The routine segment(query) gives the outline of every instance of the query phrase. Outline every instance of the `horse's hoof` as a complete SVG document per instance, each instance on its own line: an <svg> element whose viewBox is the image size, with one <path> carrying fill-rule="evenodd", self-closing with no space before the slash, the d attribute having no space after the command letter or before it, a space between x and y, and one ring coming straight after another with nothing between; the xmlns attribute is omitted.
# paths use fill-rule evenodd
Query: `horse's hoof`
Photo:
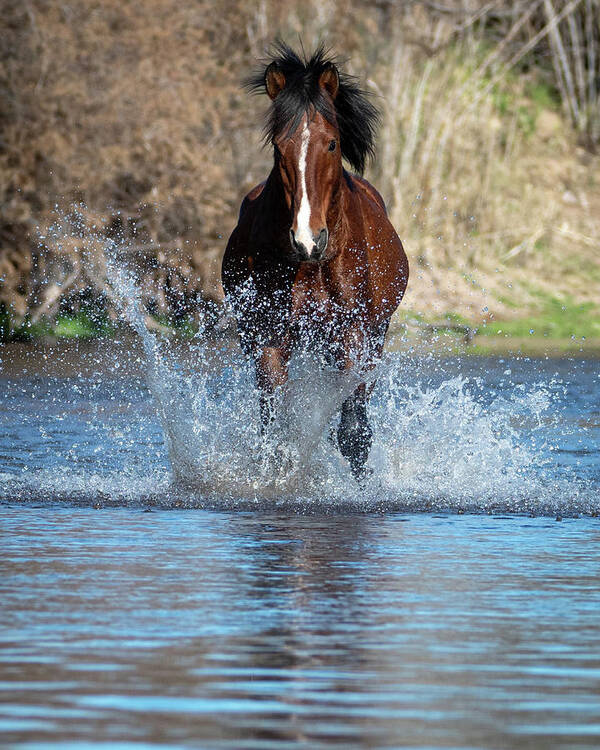
<svg viewBox="0 0 600 750"><path fill-rule="evenodd" d="M372 476L374 472L372 467L364 465L360 467L352 467L352 472L355 479L361 488L363 488Z"/></svg>

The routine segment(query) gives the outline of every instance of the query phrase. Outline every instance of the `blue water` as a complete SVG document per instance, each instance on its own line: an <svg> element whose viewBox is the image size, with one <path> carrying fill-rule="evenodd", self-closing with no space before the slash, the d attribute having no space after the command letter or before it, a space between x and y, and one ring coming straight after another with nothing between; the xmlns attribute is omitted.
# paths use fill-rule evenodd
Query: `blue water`
<svg viewBox="0 0 600 750"><path fill-rule="evenodd" d="M6 745L24 747L105 747L315 748L329 747L552 748L597 747L600 742L600 593L599 589L600 527L599 520L417 514L307 516L256 512L160 511L16 506L2 506L0 731Z"/></svg>
<svg viewBox="0 0 600 750"><path fill-rule="evenodd" d="M156 364L148 361L140 345L130 341L116 356L90 344L75 352L6 349L0 379L0 494L6 498L38 500L63 498L84 504L244 507L264 509L266 504L321 512L329 510L433 510L511 511L569 515L600 511L600 370L597 360L562 360L414 357L391 355L382 365L370 409L375 436L371 456L372 480L359 489L329 435L342 382L301 373L288 397L287 439L276 433L266 447L260 430L257 397L248 368L229 351L212 353L213 361L206 363L206 347L161 355ZM150 370L150 391L145 381Z"/></svg>
<svg viewBox="0 0 600 750"><path fill-rule="evenodd" d="M590 748L600 746L600 405L597 361L391 356L382 366L370 413L376 430L370 482L359 488L327 437L334 380L316 383L301 376L289 395L288 444L279 432L272 457L258 456L255 395L236 353L218 352L209 363L204 348L174 352L152 364L134 340L113 351L108 343L1 349L0 360L0 744L8 747L399 748Z"/></svg>

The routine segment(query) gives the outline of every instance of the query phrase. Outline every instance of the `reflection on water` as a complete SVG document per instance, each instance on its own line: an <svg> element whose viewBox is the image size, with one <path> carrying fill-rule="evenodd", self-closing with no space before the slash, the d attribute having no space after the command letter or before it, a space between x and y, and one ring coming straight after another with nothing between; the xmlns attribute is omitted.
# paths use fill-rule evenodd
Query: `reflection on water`
<svg viewBox="0 0 600 750"><path fill-rule="evenodd" d="M600 558L600 523L597 518L569 519L482 516L374 515L303 516L257 513L230 513L33 507L0 505L2 555L0 559L0 731L6 744L63 747L73 743L144 746L248 748L392 747L531 748L597 747L600 742L600 652L598 566Z"/></svg>

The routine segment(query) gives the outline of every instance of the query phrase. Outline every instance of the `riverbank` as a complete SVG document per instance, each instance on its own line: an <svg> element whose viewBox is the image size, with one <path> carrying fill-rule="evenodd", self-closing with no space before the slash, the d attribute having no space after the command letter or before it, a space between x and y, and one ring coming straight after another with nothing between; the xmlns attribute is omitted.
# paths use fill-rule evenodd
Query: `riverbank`
<svg viewBox="0 0 600 750"><path fill-rule="evenodd" d="M436 9L435 4L307 2L299 12L296 2L265 0L258 15L254 6L233 3L215 18L213 5L204 0L192 4L165 0L147 0L144 14L125 2L85 0L72 4L5 2L8 36L3 40L11 62L1 93L7 105L0 156L0 330L10 312L12 336L29 335L36 326L61 335L95 335L99 321L114 314L105 272L107 256L123 262L138 279L146 312L159 327L199 319L199 303L220 303L223 294L219 282L220 259L244 194L267 175L272 165L272 150L261 147L261 122L268 105L267 97L248 97L239 86L277 35L310 51L323 41L348 59L343 67L359 79L382 114L376 157L364 174L385 198L391 220L405 245L412 271L403 306L429 326L442 327L448 315L478 332L474 341L482 344L482 326L520 325L542 316L548 299L574 309L600 301L600 139L593 106L576 106L588 125L574 122L553 62L557 32L565 52L558 69L570 66L579 94L594 90L600 59L597 36L585 34L591 56L568 42L573 28L585 28L598 2L574 4L569 17L549 18L552 3L532 4L517 0L503 4L448 2ZM572 331L542 331L542 338L564 339L600 336L577 326ZM580 72L590 75L591 87L579 87ZM97 317L94 327L76 315L81 312ZM529 333L510 329L510 337L529 340Z"/></svg>
<svg viewBox="0 0 600 750"><path fill-rule="evenodd" d="M416 337L407 336L393 339L387 348L394 351L406 350L412 354L418 355L433 353L450 355L523 357L540 358L571 358L600 359L600 337L585 341L575 338L560 338L554 339L542 336L516 337L497 335L476 335L468 341L457 333L447 332L428 336Z"/></svg>
<svg viewBox="0 0 600 750"><path fill-rule="evenodd" d="M404 352L411 357L432 354L443 356L503 356L514 357L600 359L600 337L552 336L536 333L524 335L513 335L459 326L430 325L419 327L405 325L398 327L388 335L386 350ZM126 326L109 323L95 329L79 320L60 319L55 327L48 326L43 331L0 342L0 373L7 375L18 373L20 366L16 363L31 359L42 359L47 369L59 375L68 367L74 376L81 365L81 355L94 357L100 347L111 362L120 357L128 361L127 353L135 349L136 336ZM154 328L155 335L169 339L172 345L182 350L192 347L198 332L190 325L175 327L157 323ZM237 339L233 328L229 327L224 333L210 332L206 334L220 348L226 341L226 346L237 347Z"/></svg>

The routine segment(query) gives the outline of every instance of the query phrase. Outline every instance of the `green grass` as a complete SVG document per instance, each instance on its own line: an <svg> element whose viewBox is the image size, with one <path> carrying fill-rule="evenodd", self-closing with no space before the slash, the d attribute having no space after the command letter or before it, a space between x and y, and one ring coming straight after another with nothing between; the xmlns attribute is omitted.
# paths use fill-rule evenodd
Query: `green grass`
<svg viewBox="0 0 600 750"><path fill-rule="evenodd" d="M546 109L556 111L560 111L561 107L561 103L560 94L556 88L543 81L537 80L528 83L525 88L526 95L534 102L538 109Z"/></svg>
<svg viewBox="0 0 600 750"><path fill-rule="evenodd" d="M600 337L600 308L593 303L576 304L570 299L566 298L562 299L536 292L542 304L538 312L530 316L509 320L488 322L478 328L478 334L489 336L503 335L514 338L524 338L533 336L554 339L567 339L586 340Z"/></svg>
<svg viewBox="0 0 600 750"><path fill-rule="evenodd" d="M493 320L475 324L458 314L450 313L441 318L429 318L421 314L406 310L399 314L396 319L400 323L405 323L410 328L453 334L460 337L464 328L476 328L478 337L530 338L571 339L581 340L600 338L600 307L590 302L578 304L571 299L549 296L540 291L530 290L540 301L538 311L520 318L504 320Z"/></svg>
<svg viewBox="0 0 600 750"><path fill-rule="evenodd" d="M449 314L441 318L429 317L406 310L395 319L399 322L407 326L400 339L392 334L388 345L392 350L410 348L416 351L439 351L444 353L500 356L514 354L533 356L598 356L600 352L600 306L591 303L579 304L568 298L558 298L533 288L528 291L539 300L538 310L532 314L516 319L499 321L493 320L477 325L459 315ZM465 334L467 328L476 329L476 335L469 341Z"/></svg>
<svg viewBox="0 0 600 750"><path fill-rule="evenodd" d="M103 320L99 323L85 313L79 313L72 316L62 316L57 319L51 334L57 337L72 338L91 338L106 335L112 332L112 327L107 320Z"/></svg>
<svg viewBox="0 0 600 750"><path fill-rule="evenodd" d="M155 314L151 316L156 323L165 329L165 333L186 339L191 339L198 333L198 327L191 319L184 319L174 323L173 320L166 315L162 314Z"/></svg>
<svg viewBox="0 0 600 750"><path fill-rule="evenodd" d="M4 306L0 305L0 341L27 341L45 337L66 338L81 338L85 339L111 336L115 331L113 324L104 316L100 317L96 314L90 314L82 311L74 314L58 316L54 322L44 318L34 323L27 317L19 324L15 324L14 318ZM197 333L198 329L196 324L190 320L184 320L175 324L165 315L153 315L153 320L164 329L164 333L191 340Z"/></svg>
<svg viewBox="0 0 600 750"><path fill-rule="evenodd" d="M45 318L34 323L27 317L18 325L14 325L14 320L7 309L3 305L0 309L0 341L25 341L45 337L70 338L93 338L110 335L114 332L114 328L108 319L104 317L100 318L81 312L75 314L58 316L54 323Z"/></svg>

